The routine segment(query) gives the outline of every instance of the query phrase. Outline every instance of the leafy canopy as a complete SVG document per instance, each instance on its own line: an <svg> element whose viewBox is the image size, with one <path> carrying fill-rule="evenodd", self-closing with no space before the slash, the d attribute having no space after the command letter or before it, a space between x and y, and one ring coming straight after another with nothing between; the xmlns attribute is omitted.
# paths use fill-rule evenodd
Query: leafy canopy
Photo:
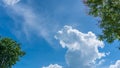
<svg viewBox="0 0 120 68"><path fill-rule="evenodd" d="M85 4L90 8L89 13L89 14L94 16L95 17L100 17L99 23L101 23L99 25L101 29L102 27L102 34L99 36L100 40L105 40L109 43L111 43L115 40L120 40L120 0L85 0Z"/></svg>
<svg viewBox="0 0 120 68"><path fill-rule="evenodd" d="M26 53L22 51L20 47L20 44L13 40L9 38L1 38L0 36L0 68L12 68L12 65L16 64L17 61L19 61L20 57L21 57Z"/></svg>

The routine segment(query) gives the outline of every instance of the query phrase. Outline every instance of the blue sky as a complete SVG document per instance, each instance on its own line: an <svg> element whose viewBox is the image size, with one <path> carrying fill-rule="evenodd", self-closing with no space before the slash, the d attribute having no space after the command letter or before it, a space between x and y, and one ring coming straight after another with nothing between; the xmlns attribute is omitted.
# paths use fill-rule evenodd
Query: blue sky
<svg viewBox="0 0 120 68"><path fill-rule="evenodd" d="M101 32L97 24L98 19L88 15L88 8L83 4L83 0L1 0L0 3L0 35L2 36L9 37L21 43L22 50L23 49L26 53L27 54L23 57L21 59L18 63L12 67L15 68L120 68L119 63L120 65L120 52L117 48L119 45L118 41L113 42L115 43L109 44L104 41L99 41L97 38L97 34L98 36Z"/></svg>

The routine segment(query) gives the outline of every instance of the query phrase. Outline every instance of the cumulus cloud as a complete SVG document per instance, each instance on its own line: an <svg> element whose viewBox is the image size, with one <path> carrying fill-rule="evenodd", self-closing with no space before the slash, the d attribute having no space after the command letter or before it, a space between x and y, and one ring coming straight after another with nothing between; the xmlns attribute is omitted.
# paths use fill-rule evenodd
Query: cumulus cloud
<svg viewBox="0 0 120 68"><path fill-rule="evenodd" d="M17 4L20 0L3 0L3 2L7 5L13 5Z"/></svg>
<svg viewBox="0 0 120 68"><path fill-rule="evenodd" d="M41 67L44 68L63 68L63 67L57 64L50 64L50 65L46 67Z"/></svg>
<svg viewBox="0 0 120 68"><path fill-rule="evenodd" d="M111 67L108 68L120 68L120 60L117 60L115 64L109 66Z"/></svg>
<svg viewBox="0 0 120 68"><path fill-rule="evenodd" d="M67 48L68 49L66 55L66 61L68 65L68 68L94 68L96 63L96 60L99 59L100 59L105 56L105 53L100 53L98 49L99 47L103 48L104 46L103 42L98 40L95 34L91 32L85 33L83 33L76 29L74 29L70 26L64 26L64 28L62 30L58 31L57 35L54 37L59 40L61 45L63 48Z"/></svg>

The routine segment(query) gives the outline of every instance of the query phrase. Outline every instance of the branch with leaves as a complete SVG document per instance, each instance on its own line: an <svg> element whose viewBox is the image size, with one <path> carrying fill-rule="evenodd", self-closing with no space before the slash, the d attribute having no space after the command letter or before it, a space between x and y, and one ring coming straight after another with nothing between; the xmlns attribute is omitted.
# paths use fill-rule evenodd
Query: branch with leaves
<svg viewBox="0 0 120 68"><path fill-rule="evenodd" d="M4 38L0 37L0 68L12 68L12 65L16 64L17 60L18 62L20 58L21 57L25 55L25 52L21 50L20 44L13 40L9 38Z"/></svg>
<svg viewBox="0 0 120 68"><path fill-rule="evenodd" d="M120 0L85 0L84 3L88 6L90 10L89 11L89 15L93 15L94 17L98 17L101 19L99 20L100 24L99 25L102 30L102 34L100 35L99 36L100 41L101 40L105 40L109 43L111 43L115 40L120 40Z"/></svg>

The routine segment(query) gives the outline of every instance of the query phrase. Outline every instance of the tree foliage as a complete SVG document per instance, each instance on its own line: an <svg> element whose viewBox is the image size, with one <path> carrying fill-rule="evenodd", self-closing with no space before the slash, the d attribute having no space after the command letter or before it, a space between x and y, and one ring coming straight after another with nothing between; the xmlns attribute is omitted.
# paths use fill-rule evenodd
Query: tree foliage
<svg viewBox="0 0 120 68"><path fill-rule="evenodd" d="M12 68L12 65L16 64L17 61L19 61L20 57L21 57L26 53L22 51L20 47L20 44L13 40L9 38L4 38L0 37L0 68Z"/></svg>
<svg viewBox="0 0 120 68"><path fill-rule="evenodd" d="M99 25L101 29L102 27L102 34L98 37L100 37L100 40L105 40L110 43L111 43L115 40L120 40L120 0L85 0L85 4L89 7L90 11L89 9L89 14L94 16L95 17L100 17L99 23L101 23Z"/></svg>

